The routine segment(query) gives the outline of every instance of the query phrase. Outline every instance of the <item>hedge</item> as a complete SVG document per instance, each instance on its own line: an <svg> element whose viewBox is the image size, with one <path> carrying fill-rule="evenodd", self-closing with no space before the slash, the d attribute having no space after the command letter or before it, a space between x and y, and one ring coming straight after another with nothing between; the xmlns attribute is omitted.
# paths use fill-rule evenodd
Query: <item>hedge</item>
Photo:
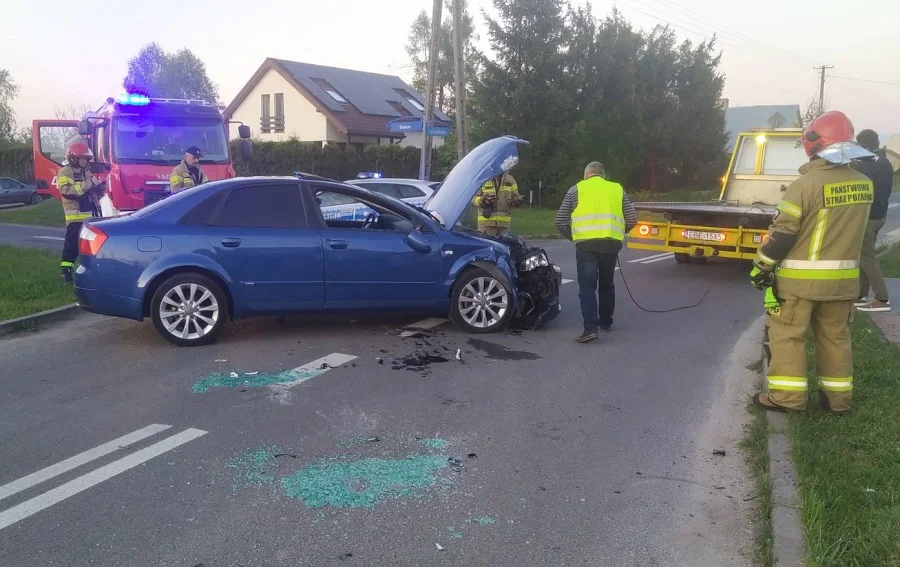
<svg viewBox="0 0 900 567"><path fill-rule="evenodd" d="M0 147L0 176L11 177L27 183L32 183L34 180L34 172L32 148L24 145L18 146Z"/></svg>

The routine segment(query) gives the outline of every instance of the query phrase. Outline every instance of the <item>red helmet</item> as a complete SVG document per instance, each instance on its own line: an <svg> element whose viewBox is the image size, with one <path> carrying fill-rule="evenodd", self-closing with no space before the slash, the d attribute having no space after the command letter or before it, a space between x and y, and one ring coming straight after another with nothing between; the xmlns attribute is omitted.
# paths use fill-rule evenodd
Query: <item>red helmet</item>
<svg viewBox="0 0 900 567"><path fill-rule="evenodd" d="M94 155L88 145L83 142L74 142L67 147L66 154L67 158L71 161L74 159L85 157L83 158L93 159Z"/></svg>
<svg viewBox="0 0 900 567"><path fill-rule="evenodd" d="M829 111L816 118L805 127L802 134L802 143L807 155L811 158L823 150L837 143L854 141L854 126L846 115L839 111Z"/></svg>

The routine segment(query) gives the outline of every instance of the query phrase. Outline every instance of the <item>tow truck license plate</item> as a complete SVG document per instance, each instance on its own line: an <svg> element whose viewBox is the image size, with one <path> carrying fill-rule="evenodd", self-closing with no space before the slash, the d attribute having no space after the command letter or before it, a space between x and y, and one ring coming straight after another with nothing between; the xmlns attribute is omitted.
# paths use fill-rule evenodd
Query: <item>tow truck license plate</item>
<svg viewBox="0 0 900 567"><path fill-rule="evenodd" d="M685 234L686 238L691 239L697 240L714 241L725 241L725 234L723 233L710 232L687 230Z"/></svg>

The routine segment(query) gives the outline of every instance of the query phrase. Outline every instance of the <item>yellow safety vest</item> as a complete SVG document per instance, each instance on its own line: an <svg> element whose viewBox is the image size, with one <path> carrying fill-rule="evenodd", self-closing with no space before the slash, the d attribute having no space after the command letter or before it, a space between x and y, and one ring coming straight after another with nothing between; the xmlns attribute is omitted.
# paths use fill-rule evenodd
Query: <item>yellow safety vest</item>
<svg viewBox="0 0 900 567"><path fill-rule="evenodd" d="M577 205L571 215L572 238L575 242L592 239L607 239L624 240L625 234L625 220L622 206L624 191L620 184L606 180L599 176L593 176L580 182L576 185L577 191Z"/></svg>

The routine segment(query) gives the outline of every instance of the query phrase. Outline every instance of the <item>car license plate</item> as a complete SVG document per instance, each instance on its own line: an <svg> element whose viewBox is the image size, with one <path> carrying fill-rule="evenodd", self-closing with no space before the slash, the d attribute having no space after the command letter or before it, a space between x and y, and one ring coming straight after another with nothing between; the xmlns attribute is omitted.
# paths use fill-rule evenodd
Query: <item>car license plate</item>
<svg viewBox="0 0 900 567"><path fill-rule="evenodd" d="M695 240L714 241L725 241L725 233L720 233L688 230L685 234L686 238Z"/></svg>

